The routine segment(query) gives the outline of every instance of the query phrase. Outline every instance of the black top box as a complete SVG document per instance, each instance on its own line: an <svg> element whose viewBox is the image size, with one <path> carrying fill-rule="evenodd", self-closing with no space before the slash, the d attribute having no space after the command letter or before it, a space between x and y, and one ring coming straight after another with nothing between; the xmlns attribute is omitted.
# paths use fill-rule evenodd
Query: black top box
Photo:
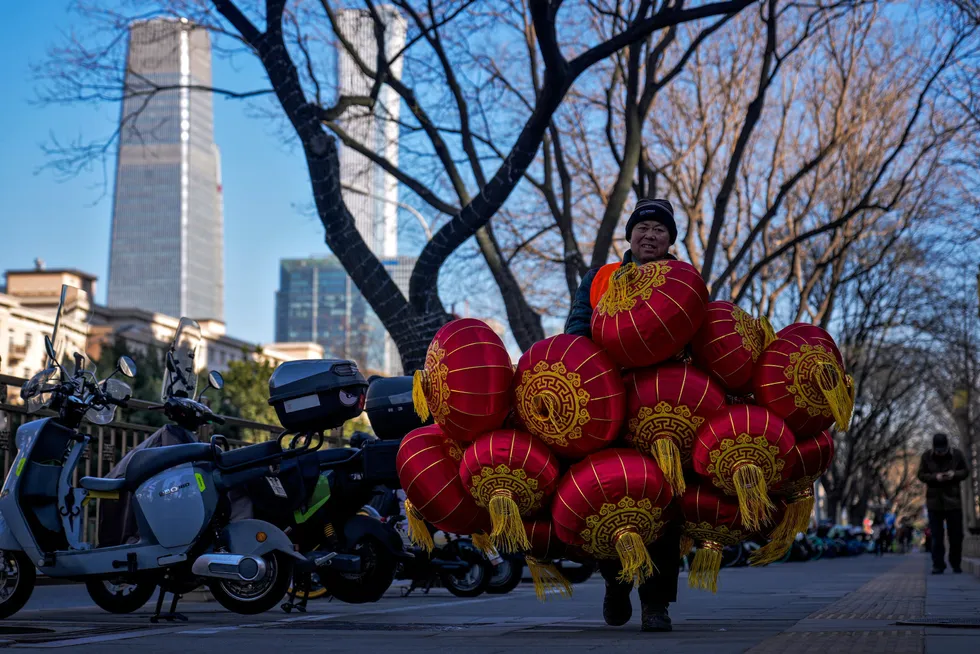
<svg viewBox="0 0 980 654"><path fill-rule="evenodd" d="M345 422L356 417L362 412L368 384L353 361L337 359L288 361L277 367L269 381L270 403L275 409L283 428L293 432L320 432L341 426Z"/></svg>
<svg viewBox="0 0 980 654"><path fill-rule="evenodd" d="M431 424L431 420L424 422L416 415L412 397L412 386L413 378L409 376L386 378L373 378L367 392L365 408L372 428L379 439L386 440L400 439L411 431L426 424Z"/></svg>

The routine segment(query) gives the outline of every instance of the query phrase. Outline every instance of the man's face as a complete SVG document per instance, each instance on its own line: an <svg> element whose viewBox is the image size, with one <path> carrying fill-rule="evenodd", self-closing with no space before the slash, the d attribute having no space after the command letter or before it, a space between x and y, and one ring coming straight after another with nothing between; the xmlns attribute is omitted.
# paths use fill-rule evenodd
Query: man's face
<svg viewBox="0 0 980 654"><path fill-rule="evenodd" d="M666 255L670 244L670 233L664 225L658 222L650 220L641 222L635 225L631 233L630 246L633 256L638 264L642 265L660 259Z"/></svg>

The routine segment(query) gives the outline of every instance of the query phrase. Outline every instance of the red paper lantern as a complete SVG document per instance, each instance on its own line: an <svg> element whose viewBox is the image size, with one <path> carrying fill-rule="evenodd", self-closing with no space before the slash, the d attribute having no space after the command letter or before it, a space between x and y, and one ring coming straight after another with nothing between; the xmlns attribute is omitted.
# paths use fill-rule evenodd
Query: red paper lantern
<svg viewBox="0 0 980 654"><path fill-rule="evenodd" d="M557 536L553 524L549 517L523 521L530 547L525 557L538 600L544 600L551 595L566 597L572 597L572 588L570 583L559 571L551 561L561 558L566 555L567 547Z"/></svg>
<svg viewBox="0 0 980 654"><path fill-rule="evenodd" d="M839 429L847 430L853 409L853 382L845 373L840 361L840 354L830 340L816 340L801 327L769 344L756 365L753 378L756 401L783 418L798 437L815 436L836 423Z"/></svg>
<svg viewBox="0 0 980 654"><path fill-rule="evenodd" d="M774 507L768 492L777 490L792 474L792 461L788 458L796 442L793 434L782 419L764 408L747 405L728 407L709 420L699 431L696 438L693 456L694 470L729 495L738 497L743 522L749 529L758 530L768 519Z"/></svg>
<svg viewBox="0 0 980 654"><path fill-rule="evenodd" d="M515 406L522 422L530 433L538 437L560 456L579 459L606 446L616 439L624 418L625 400L622 380L618 370L604 352L590 340L582 336L560 335L535 343L520 359L515 377Z"/></svg>
<svg viewBox="0 0 980 654"><path fill-rule="evenodd" d="M626 440L639 451L653 456L676 493L681 494L685 488L683 469L690 469L695 435L706 420L725 407L725 395L721 388L704 373L690 365L678 363L662 365L656 368L630 372L625 378L627 401L627 427Z"/></svg>
<svg viewBox="0 0 980 654"><path fill-rule="evenodd" d="M790 454L793 473L779 491L786 503L786 512L775 528L768 536L773 540L790 546L798 533L806 531L814 506L813 484L832 466L834 452L834 440L830 431L825 431L812 438L797 438L796 443ZM765 556L759 555L760 562L772 562L765 560Z"/></svg>
<svg viewBox="0 0 980 654"><path fill-rule="evenodd" d="M754 318L731 302L723 301L714 301L707 304L705 319L691 343L696 362L710 373L729 391L737 395L744 395L752 392L752 377L754 365L768 343L767 332L771 335L771 326Z"/></svg>
<svg viewBox="0 0 980 654"><path fill-rule="evenodd" d="M552 517L558 537L569 545L581 547L587 554L598 559L619 559L622 566L620 580L640 583L653 573L653 564L646 547L660 536L666 520L664 512L674 495L655 462L632 449L611 448L600 451L573 465L560 481L552 506Z"/></svg>
<svg viewBox="0 0 980 654"><path fill-rule="evenodd" d="M593 340L611 355L614 361L626 368L642 368L662 362L679 353L695 334L701 325L708 300L708 292L702 277L694 267L687 263L673 260L653 262L640 266L625 264L612 275L608 289L594 310L591 324Z"/></svg>
<svg viewBox="0 0 980 654"><path fill-rule="evenodd" d="M844 364L842 355L836 343L831 335L825 330L817 326L807 323L794 323L776 332L776 338L784 338L794 334L798 336L802 337L812 344L817 345L823 345L837 360L840 366L844 369Z"/></svg>
<svg viewBox="0 0 980 654"><path fill-rule="evenodd" d="M727 546L737 545L748 535L748 531L742 523L738 502L714 488L712 484L702 483L691 487L681 496L680 507L684 520L683 535L699 545L688 578L690 587L716 592L718 576L721 566L723 549Z"/></svg>
<svg viewBox="0 0 980 654"><path fill-rule="evenodd" d="M480 436L465 452L459 469L463 484L469 491L479 506L489 509L492 525L491 538L495 546L504 551L526 551L530 546L520 517L531 517L541 509L554 492L559 473L558 461L546 446L528 433L515 430L497 430Z"/></svg>
<svg viewBox="0 0 980 654"><path fill-rule="evenodd" d="M447 435L462 441L471 441L480 434L501 427L511 407L510 393L513 376L513 368L510 357L500 338L483 322L473 319L459 319L446 324L437 332L428 349L423 369L414 373L413 398L417 412L424 421L431 414Z"/></svg>
<svg viewBox="0 0 980 654"><path fill-rule="evenodd" d="M463 455L463 447L456 441L445 438L439 426L431 425L414 430L403 438L396 456L396 470L406 495L410 532L413 542L430 550L432 546L431 535L422 520L427 521L439 530L461 535L490 530L489 514L479 507L463 485L459 475L459 462Z"/></svg>

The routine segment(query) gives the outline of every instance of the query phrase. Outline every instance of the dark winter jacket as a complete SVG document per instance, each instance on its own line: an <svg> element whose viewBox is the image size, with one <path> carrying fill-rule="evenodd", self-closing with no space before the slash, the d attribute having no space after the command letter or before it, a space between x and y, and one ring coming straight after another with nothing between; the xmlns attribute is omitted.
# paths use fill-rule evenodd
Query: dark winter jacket
<svg viewBox="0 0 980 654"><path fill-rule="evenodd" d="M582 280L574 296L565 325L564 333L572 335L578 335L591 338L591 321L594 308L591 303L591 288L596 275L599 269L597 268L588 271ZM628 249L622 260L623 265L633 262L632 252ZM667 260L676 260L673 255L668 254L663 258Z"/></svg>
<svg viewBox="0 0 980 654"><path fill-rule="evenodd" d="M946 456L937 456L931 448L922 455L917 478L927 485L926 502L928 511L945 511L962 509L962 504L960 490L960 483L968 478L969 474L965 459L960 450L952 448ZM954 475L951 479L944 481L937 480L937 473L953 471Z"/></svg>

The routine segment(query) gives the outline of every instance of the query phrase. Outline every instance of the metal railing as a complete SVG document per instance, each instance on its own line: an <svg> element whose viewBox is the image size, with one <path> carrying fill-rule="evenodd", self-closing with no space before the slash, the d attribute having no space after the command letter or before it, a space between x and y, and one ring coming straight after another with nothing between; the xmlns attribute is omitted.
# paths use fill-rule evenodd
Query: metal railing
<svg viewBox="0 0 980 654"><path fill-rule="evenodd" d="M106 425L97 425L84 420L79 430L93 437L74 473L73 484L77 485L79 477L88 476L101 477L107 475L118 461L160 428L147 425L121 421L114 421ZM3 478L5 478L16 455L15 436L18 428L26 422L57 414L46 409L29 415L24 405L8 403L8 386L18 390L13 395L19 399L19 390L27 380L22 378L0 374L0 453L3 465ZM269 441L283 432L282 426L266 424L228 416L221 416L225 421L225 425L267 434ZM84 541L96 544L99 520L99 501L85 506L83 515L84 523ZM139 411L159 409L161 404L130 398L123 408ZM342 429L334 429L324 435L324 447L338 447L343 445ZM198 439L203 442L209 442L213 430L212 426L204 426L197 432ZM229 449L235 449L255 443L228 438Z"/></svg>

